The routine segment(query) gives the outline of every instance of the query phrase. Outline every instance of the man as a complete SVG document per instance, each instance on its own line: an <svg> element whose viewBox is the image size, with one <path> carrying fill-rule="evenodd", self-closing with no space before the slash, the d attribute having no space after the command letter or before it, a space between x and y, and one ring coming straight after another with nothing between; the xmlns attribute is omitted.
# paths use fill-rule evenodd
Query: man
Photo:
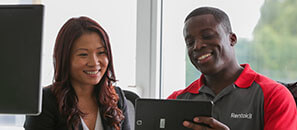
<svg viewBox="0 0 297 130"><path fill-rule="evenodd" d="M232 31L229 19L226 13L216 8L208 7L201 7L191 12L186 18L184 26L184 36L190 59L193 64L202 74L200 78L183 90L176 91L167 99L196 99L211 100L214 104L212 117L196 117L192 120L197 123L205 123L211 127L200 125L186 121L182 122L184 126L196 130L204 129L219 130L268 130L297 130L297 112L295 103L293 98L289 91L282 85L268 78L253 71L248 64L239 65L236 59L235 54L234 47L237 41L237 37Z"/></svg>

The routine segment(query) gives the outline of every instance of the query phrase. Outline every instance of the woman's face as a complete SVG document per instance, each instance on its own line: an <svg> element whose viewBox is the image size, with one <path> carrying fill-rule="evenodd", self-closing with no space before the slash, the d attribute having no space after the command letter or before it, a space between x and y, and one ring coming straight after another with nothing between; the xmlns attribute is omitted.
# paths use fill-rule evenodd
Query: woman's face
<svg viewBox="0 0 297 130"><path fill-rule="evenodd" d="M71 50L70 65L70 79L73 86L93 86L99 83L107 69L108 63L107 53L105 47L101 38L98 34L99 33L92 32L88 32L86 33L85 33L75 41Z"/></svg>

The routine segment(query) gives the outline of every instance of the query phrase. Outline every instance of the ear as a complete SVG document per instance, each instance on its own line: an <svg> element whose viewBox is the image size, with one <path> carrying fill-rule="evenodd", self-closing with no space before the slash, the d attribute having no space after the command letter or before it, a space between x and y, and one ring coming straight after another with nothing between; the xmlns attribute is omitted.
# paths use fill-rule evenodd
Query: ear
<svg viewBox="0 0 297 130"><path fill-rule="evenodd" d="M230 44L232 46L234 46L237 42L237 38L236 34L231 32L229 36Z"/></svg>

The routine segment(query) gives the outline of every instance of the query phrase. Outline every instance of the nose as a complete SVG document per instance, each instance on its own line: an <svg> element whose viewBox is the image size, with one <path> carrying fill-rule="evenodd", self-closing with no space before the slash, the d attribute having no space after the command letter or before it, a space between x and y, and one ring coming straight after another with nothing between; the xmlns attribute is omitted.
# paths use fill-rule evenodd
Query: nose
<svg viewBox="0 0 297 130"><path fill-rule="evenodd" d="M88 64L86 65L91 66L95 66L99 65L99 59L96 54L89 56Z"/></svg>
<svg viewBox="0 0 297 130"><path fill-rule="evenodd" d="M195 42L193 46L194 51L195 50L199 50L205 48L206 46L205 42L202 42L204 41L197 39L199 40L195 40Z"/></svg>

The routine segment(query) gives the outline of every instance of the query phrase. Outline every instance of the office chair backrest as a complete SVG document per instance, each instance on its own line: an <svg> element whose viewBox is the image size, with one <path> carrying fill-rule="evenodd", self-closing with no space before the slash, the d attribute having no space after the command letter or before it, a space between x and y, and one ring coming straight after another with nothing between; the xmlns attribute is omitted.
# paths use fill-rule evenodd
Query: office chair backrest
<svg viewBox="0 0 297 130"><path fill-rule="evenodd" d="M135 100L140 97L135 93L131 91L127 90L123 90L124 93L127 100L128 113L129 117L128 116L130 123L131 129L134 130L135 122L134 124L135 120Z"/></svg>
<svg viewBox="0 0 297 130"><path fill-rule="evenodd" d="M125 95L128 100L132 102L133 106L135 106L135 100L139 98L139 96L135 93L131 91L127 90L123 90Z"/></svg>

